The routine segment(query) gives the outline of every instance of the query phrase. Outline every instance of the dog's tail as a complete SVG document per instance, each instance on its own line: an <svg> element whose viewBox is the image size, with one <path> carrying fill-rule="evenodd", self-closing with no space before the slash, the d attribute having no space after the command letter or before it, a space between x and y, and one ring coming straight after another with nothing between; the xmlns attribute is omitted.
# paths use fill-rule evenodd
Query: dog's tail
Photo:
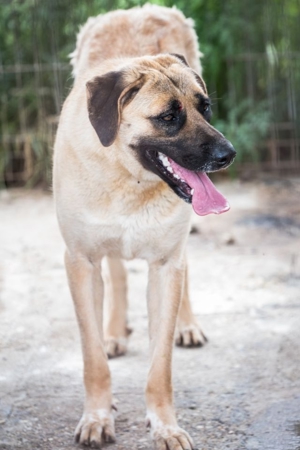
<svg viewBox="0 0 300 450"><path fill-rule="evenodd" d="M76 78L78 74L84 66L86 66L88 61L86 60L88 56L83 50L83 48L89 39L92 29L95 25L101 15L94 17L90 17L85 24L81 26L79 31L77 35L76 46L75 50L69 54L70 62L73 68L72 71L74 78Z"/></svg>
<svg viewBox="0 0 300 450"><path fill-rule="evenodd" d="M89 18L85 24L81 27L77 36L76 48L70 55L73 75L76 79L82 73L98 64L104 60L113 58L152 55L160 53L180 53L184 55L192 68L201 74L200 54L198 44L198 40L192 19L187 19L177 8L169 8L146 4L142 7L137 7L130 10L119 10Z"/></svg>

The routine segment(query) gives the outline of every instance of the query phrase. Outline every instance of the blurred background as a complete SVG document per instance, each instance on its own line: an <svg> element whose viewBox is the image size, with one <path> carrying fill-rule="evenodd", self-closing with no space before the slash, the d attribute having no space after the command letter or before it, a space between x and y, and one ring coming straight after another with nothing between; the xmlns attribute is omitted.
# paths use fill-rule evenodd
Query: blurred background
<svg viewBox="0 0 300 450"><path fill-rule="evenodd" d="M231 140L238 151L237 160L229 172L230 176L251 177L259 172L272 172L277 175L300 172L299 136L300 132L300 57L299 44L300 0L209 0L159 0L151 2L167 6L176 5L186 16L194 19L203 57L204 76L213 102L214 124ZM120 8L128 8L146 3L138 0L12 0L8 1L2 0L0 4L0 127L0 183L1 187L50 185L53 142L62 104L73 82L68 54L73 51L79 26L90 16Z"/></svg>

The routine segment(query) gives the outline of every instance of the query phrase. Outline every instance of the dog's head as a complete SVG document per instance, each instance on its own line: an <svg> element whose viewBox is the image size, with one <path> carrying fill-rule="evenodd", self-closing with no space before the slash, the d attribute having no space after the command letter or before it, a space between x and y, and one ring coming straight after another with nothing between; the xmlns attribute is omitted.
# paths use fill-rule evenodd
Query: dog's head
<svg viewBox="0 0 300 450"><path fill-rule="evenodd" d="M211 112L211 105L204 82L199 75L188 66L184 58L179 55L161 55L153 57L138 58L125 69L110 72L104 75L96 77L87 83L89 118L103 146L110 147L115 141L115 146L131 153L148 173L155 174L168 184L179 197L192 204L197 214L204 215L212 212L219 213L229 209L227 202L215 189L205 173L224 169L232 163L236 152L230 142L210 124Z"/></svg>

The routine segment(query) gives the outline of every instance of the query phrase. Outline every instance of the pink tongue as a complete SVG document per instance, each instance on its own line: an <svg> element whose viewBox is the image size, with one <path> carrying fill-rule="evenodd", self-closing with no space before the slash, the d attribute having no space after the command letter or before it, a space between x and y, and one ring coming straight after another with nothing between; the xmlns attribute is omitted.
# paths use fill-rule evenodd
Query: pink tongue
<svg viewBox="0 0 300 450"><path fill-rule="evenodd" d="M196 214L203 216L213 213L218 214L228 211L230 208L229 203L215 187L207 175L202 172L193 172L180 166L172 160L168 159L174 172L182 178L194 191L192 198L192 205Z"/></svg>

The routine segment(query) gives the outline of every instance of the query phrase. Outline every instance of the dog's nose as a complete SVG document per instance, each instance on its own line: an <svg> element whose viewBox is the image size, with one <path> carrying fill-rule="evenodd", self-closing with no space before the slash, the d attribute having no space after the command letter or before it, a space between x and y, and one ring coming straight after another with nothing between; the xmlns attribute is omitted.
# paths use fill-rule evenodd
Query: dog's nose
<svg viewBox="0 0 300 450"><path fill-rule="evenodd" d="M233 160L236 154L236 152L234 148L230 142L229 141L225 141L218 145L214 153L214 157L215 161L219 168L222 168L228 166Z"/></svg>

